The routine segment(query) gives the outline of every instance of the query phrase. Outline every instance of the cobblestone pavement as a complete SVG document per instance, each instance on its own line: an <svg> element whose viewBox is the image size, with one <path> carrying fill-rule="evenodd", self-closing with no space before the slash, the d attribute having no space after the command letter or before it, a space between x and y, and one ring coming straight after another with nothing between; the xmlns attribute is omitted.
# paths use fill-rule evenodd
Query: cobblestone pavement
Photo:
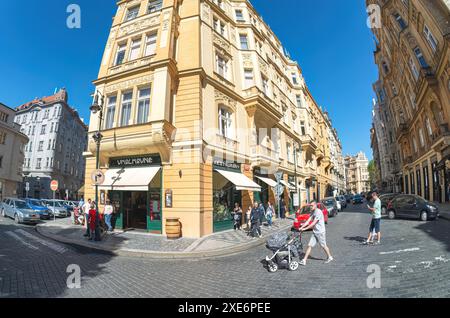
<svg viewBox="0 0 450 318"><path fill-rule="evenodd" d="M359 207L351 207L330 221L327 228L328 242L336 260L330 264L323 264L324 254L318 248L312 252L313 259L304 267L295 272L281 270L274 274L269 274L262 264L268 251L262 246L240 254L219 258L195 261L165 260L154 260L138 258L120 257L65 245L43 238L30 226L18 226L8 219L0 218L0 297L211 297L215 298L226 297L450 297L450 222L446 220L425 223L409 220L382 221L382 229L384 234L381 246L362 246L361 242L366 235L370 216ZM71 264L78 264L81 268L82 280L80 289L67 289L67 267ZM381 289L371 289L367 287L368 267L373 264L381 268ZM306 233L303 239L306 244L311 234Z"/></svg>

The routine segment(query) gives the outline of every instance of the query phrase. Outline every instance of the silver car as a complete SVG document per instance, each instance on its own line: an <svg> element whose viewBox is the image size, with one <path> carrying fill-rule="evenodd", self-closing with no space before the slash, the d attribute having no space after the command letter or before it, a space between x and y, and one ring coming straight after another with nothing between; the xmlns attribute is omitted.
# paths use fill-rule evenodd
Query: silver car
<svg viewBox="0 0 450 318"><path fill-rule="evenodd" d="M67 209L64 205L63 201L57 200L41 200L46 207L47 205L47 207L55 217L65 217L70 216L70 214L67 210Z"/></svg>
<svg viewBox="0 0 450 318"><path fill-rule="evenodd" d="M12 198L7 198L3 200L1 207L1 213L3 217L10 217L14 219L17 224L24 223L30 223L35 224L40 221L40 214L36 212L28 205L26 201Z"/></svg>

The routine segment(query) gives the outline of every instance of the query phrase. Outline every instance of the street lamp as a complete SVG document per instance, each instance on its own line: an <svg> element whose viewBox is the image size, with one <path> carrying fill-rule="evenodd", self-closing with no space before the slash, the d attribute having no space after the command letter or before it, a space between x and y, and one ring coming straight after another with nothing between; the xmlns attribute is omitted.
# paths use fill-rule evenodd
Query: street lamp
<svg viewBox="0 0 450 318"><path fill-rule="evenodd" d="M96 169L99 170L100 168L100 161L99 159L101 142L103 138L101 131L103 116L103 107L104 97L101 93L97 91L94 97L94 102L90 109L93 115L98 114L99 120L98 130L94 133L93 137L92 137L96 144ZM95 237L95 241L100 241L101 239L99 231L99 214L98 201L99 197L98 188L98 183L95 186L95 193L96 215Z"/></svg>

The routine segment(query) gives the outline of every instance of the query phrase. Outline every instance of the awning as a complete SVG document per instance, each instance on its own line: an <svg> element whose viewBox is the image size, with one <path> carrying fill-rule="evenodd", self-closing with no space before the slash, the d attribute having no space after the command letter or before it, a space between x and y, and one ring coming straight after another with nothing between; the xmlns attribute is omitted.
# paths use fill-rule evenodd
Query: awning
<svg viewBox="0 0 450 318"><path fill-rule="evenodd" d="M283 180L281 180L280 183L286 187L292 192L296 192L297 190L295 186L296 185L294 185L291 183L289 183Z"/></svg>
<svg viewBox="0 0 450 318"><path fill-rule="evenodd" d="M257 176L258 180L259 179L271 187L275 187L277 186L277 182L271 179Z"/></svg>
<svg viewBox="0 0 450 318"><path fill-rule="evenodd" d="M224 177L231 182L236 186L236 190L240 191L244 191L246 190L248 191L261 192L261 187L257 184L241 173L234 172L217 169L215 171L219 173Z"/></svg>
<svg viewBox="0 0 450 318"><path fill-rule="evenodd" d="M105 182L98 189L104 190L127 191L148 191L149 185L159 171L160 171L161 167L143 167L141 168L133 168L111 169L106 172L105 177Z"/></svg>

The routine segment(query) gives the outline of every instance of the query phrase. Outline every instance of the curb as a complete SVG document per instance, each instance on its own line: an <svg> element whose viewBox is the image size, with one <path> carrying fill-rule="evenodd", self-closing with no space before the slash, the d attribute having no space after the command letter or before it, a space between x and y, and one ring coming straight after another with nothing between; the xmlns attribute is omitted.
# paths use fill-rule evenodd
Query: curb
<svg viewBox="0 0 450 318"><path fill-rule="evenodd" d="M141 258L160 259L170 259L174 260L181 259L200 259L222 257L230 256L239 253L246 251L252 248L260 246L266 243L267 238L277 233L290 229L293 225L286 226L281 228L275 232L264 236L260 239L255 239L254 241L227 248L209 251L193 252L160 252L126 249L115 249L106 247L98 246L76 240L69 239L56 235L46 233L40 229L43 226L36 226L36 231L41 235L52 240L65 244L68 244L97 251L110 253L117 256L121 256Z"/></svg>
<svg viewBox="0 0 450 318"><path fill-rule="evenodd" d="M440 219L444 219L448 221L450 221L450 215L448 214L440 214L439 217Z"/></svg>

